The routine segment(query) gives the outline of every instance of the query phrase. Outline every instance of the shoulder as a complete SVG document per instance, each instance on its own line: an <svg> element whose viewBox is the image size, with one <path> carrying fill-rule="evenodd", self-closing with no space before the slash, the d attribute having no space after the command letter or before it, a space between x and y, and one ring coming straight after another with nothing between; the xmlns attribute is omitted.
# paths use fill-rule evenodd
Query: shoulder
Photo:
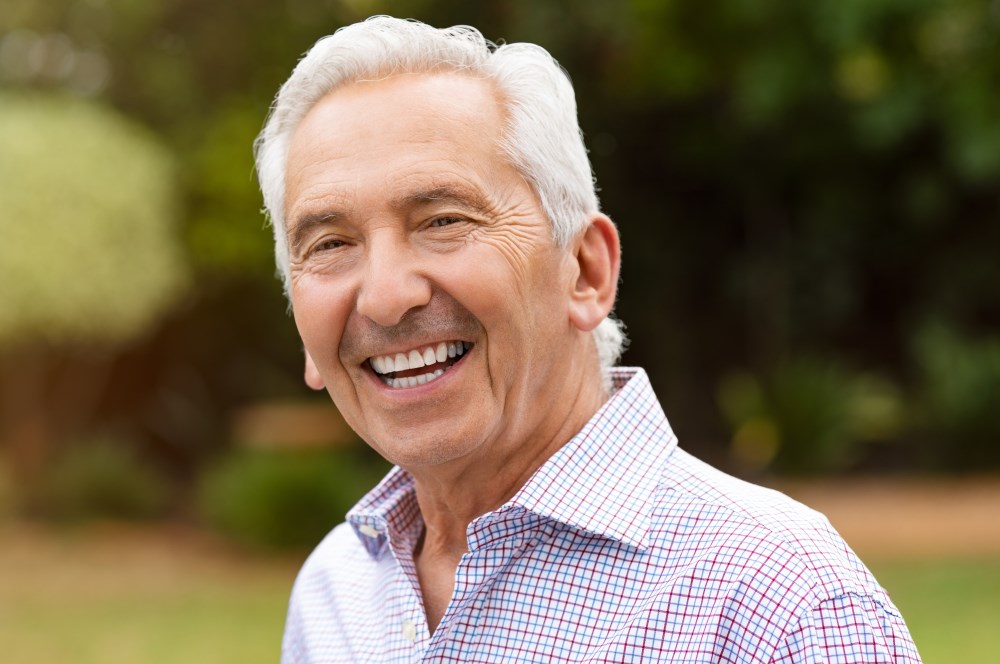
<svg viewBox="0 0 1000 664"><path fill-rule="evenodd" d="M367 581L377 564L362 544L354 530L348 523L342 523L332 530L314 550L304 563L297 577L293 591L293 600L307 601L308 597L321 596L329 599L331 596L360 589Z"/></svg>
<svg viewBox="0 0 1000 664"><path fill-rule="evenodd" d="M878 652L916 653L902 618L882 587L823 515L780 493L736 479L675 448L658 485L650 532L650 550L670 570L669 593L689 612L703 611L706 603L717 618L710 630L728 648L755 660L775 656L780 661L803 661L795 657L782 660L778 653L805 653L822 647L832 661L859 661L832 657L836 653L851 653L856 644L876 639L880 644ZM875 658L862 661L892 661Z"/></svg>
<svg viewBox="0 0 1000 664"><path fill-rule="evenodd" d="M678 448L673 453L659 484L653 523L660 542L681 548L694 559L706 559L736 577L751 575L762 592L772 595L784 592L787 600L799 599L803 609L841 596L854 595L869 597L881 604L892 606L885 592L860 560L823 515L779 492L752 484L728 475L700 461Z"/></svg>
<svg viewBox="0 0 1000 664"><path fill-rule="evenodd" d="M286 623L282 651L282 662L314 661L321 653L326 658L329 653L349 652L352 644L351 635L364 631L375 619L376 606L365 599L377 597L378 573L378 561L371 557L349 524L341 524L330 533L310 555L299 572L292 591Z"/></svg>

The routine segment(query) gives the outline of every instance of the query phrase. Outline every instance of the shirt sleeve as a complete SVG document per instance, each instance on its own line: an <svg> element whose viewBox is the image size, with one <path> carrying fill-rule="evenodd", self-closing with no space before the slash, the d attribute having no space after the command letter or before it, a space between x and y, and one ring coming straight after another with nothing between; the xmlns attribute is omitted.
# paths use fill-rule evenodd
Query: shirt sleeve
<svg viewBox="0 0 1000 664"><path fill-rule="evenodd" d="M786 635L771 661L772 664L788 664L806 662L820 662L826 664L843 664L863 662L867 664L919 664L921 660L904 621L893 605L886 605L867 595L845 594L822 602L801 619L797 625Z"/></svg>

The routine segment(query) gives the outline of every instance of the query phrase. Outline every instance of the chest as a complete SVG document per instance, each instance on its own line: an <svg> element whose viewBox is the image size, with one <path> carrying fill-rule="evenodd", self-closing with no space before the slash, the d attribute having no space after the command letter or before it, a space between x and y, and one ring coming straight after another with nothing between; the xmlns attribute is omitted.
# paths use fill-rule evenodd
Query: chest
<svg viewBox="0 0 1000 664"><path fill-rule="evenodd" d="M676 660L678 653L700 654L705 661L713 661L731 637L745 642L749 633L762 653L773 647L783 625L792 619L780 604L769 599L777 596L765 575L714 560L674 558L659 551L644 551L605 539L558 532L546 537L511 538L500 545L479 549L463 556L454 570L450 592L424 595L425 612L419 593L422 581L414 564L387 556L380 561L379 584L372 586L361 602L357 596L330 611L338 623L331 631L341 634L351 649L343 661L380 662L548 661L553 662L648 662Z"/></svg>

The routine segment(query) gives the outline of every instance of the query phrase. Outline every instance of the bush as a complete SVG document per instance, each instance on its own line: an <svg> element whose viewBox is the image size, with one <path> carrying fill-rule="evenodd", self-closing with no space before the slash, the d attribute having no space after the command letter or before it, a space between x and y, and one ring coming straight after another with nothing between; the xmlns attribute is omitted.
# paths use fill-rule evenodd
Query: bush
<svg viewBox="0 0 1000 664"><path fill-rule="evenodd" d="M891 439L899 433L903 423L901 398L895 385L878 376L854 374L834 362L802 357L780 365L762 378L743 373L730 375L719 385L718 402L733 429L732 452L738 463L753 470L771 469L785 474L804 474L840 471L856 464L861 457L863 443Z"/></svg>
<svg viewBox="0 0 1000 664"><path fill-rule="evenodd" d="M1000 418L996 415L1000 402L1000 339L990 339L974 342L964 340L951 330L941 327L928 327L918 335L915 352L921 383L913 416L925 449L926 461L937 469L958 470L982 470L1000 468Z"/></svg>
<svg viewBox="0 0 1000 664"><path fill-rule="evenodd" d="M241 450L230 455L203 477L200 494L200 512L206 521L221 532L245 543L272 548L300 548L316 545L332 527L343 520L347 510L384 475L388 467L383 461L375 459L365 447L329 451L267 451Z"/></svg>
<svg viewBox="0 0 1000 664"><path fill-rule="evenodd" d="M66 448L44 474L35 492L27 498L29 511L45 517L70 521L102 518L145 519L163 515L169 506L170 492L165 480L141 462L129 448L120 442L107 439L94 439L79 442Z"/></svg>

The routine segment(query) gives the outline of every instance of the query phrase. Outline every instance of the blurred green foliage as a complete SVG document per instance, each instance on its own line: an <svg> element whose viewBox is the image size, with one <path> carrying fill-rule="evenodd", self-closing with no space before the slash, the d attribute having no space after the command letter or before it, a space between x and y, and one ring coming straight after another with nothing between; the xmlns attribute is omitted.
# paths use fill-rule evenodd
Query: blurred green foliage
<svg viewBox="0 0 1000 664"><path fill-rule="evenodd" d="M1000 339L993 338L982 341L965 340L946 327L932 326L922 331L917 339L916 355L921 374L920 391L915 400L917 407L916 417L923 437L927 464L938 470L964 470L1000 467L1000 418L997 413L1000 402Z"/></svg>
<svg viewBox="0 0 1000 664"><path fill-rule="evenodd" d="M307 548L315 545L334 526L343 521L346 511L383 476L389 467L357 447L313 452L275 451L240 451L227 456L203 477L199 501L201 514L206 521L220 531L248 544L271 548Z"/></svg>
<svg viewBox="0 0 1000 664"><path fill-rule="evenodd" d="M172 303L185 283L187 269L174 231L176 200L171 155L152 134L100 105L70 97L37 94L20 95L0 94L0 209L4 210L0 231L0 341L44 340L57 343L130 340L142 332Z"/></svg>
<svg viewBox="0 0 1000 664"><path fill-rule="evenodd" d="M743 372L730 374L721 381L717 397L720 408L727 418L733 431L732 454L744 470L757 471L768 468L781 473L794 474L840 471L857 465L865 453L864 444L891 440L900 433L905 421L902 396L891 382L878 376L853 374L839 364L808 357L801 357L779 366L762 378Z"/></svg>
<svg viewBox="0 0 1000 664"><path fill-rule="evenodd" d="M30 514L63 521L76 521L100 519L148 519L165 515L170 505L171 495L170 487L149 465L138 458L133 448L123 441L105 437L75 441L60 452L28 496L24 509Z"/></svg>
<svg viewBox="0 0 1000 664"><path fill-rule="evenodd" d="M714 460L730 455L732 433L752 421L750 438L773 441L751 452L752 463L778 469L1000 466L996 456L984 452L983 401L994 403L985 351L1000 340L1000 189L1000 95L1000 8L982 0L742 0L705 4L657 0L500 0L472 4L450 0L347 0L217 3L177 0L79 2L8 0L0 17L0 91L72 94L109 106L162 137L176 166L181 234L196 290L116 359L96 420L126 421L171 473L188 478L227 441L225 415L248 401L301 395L301 352L271 267L269 230L264 229L249 148L276 91L302 53L318 38L375 12L414 17L438 25L473 24L493 39L540 42L553 53L572 76L604 207L622 230L624 258L619 313L633 337L625 362L646 367L685 445ZM734 367L745 367L760 397L742 420L718 405ZM941 321L954 333L950 341L926 341L927 321ZM138 269L134 286L151 276Z"/></svg>

